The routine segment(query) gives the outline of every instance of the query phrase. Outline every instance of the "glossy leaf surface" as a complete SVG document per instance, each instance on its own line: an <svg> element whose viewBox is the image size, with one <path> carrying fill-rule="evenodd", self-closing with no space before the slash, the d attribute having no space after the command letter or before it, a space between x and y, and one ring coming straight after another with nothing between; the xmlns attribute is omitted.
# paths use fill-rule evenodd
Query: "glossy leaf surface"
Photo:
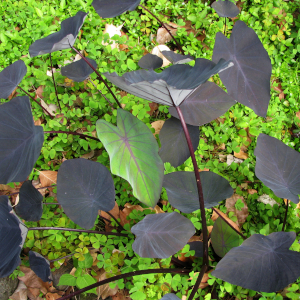
<svg viewBox="0 0 300 300"><path fill-rule="evenodd" d="M158 154L158 145L150 129L141 121L134 117L131 113L118 108L117 117L117 127L103 120L98 120L96 126L98 136L109 154L110 160L111 172L129 181L133 189L133 195L146 205L154 207L158 201L161 193L164 170L163 162Z"/></svg>
<svg viewBox="0 0 300 300"><path fill-rule="evenodd" d="M19 194L19 201L17 205L15 206L15 210L18 216L26 221L34 221L36 222L40 220L42 216L43 210L43 202L42 204L43 197L41 193L32 185L31 181L25 181L22 185Z"/></svg>
<svg viewBox="0 0 300 300"><path fill-rule="evenodd" d="M236 101L219 87L214 83L210 82L206 82L189 95L180 106L183 116L187 124L195 126L201 126L219 117L229 110L230 107L236 103ZM179 119L176 109L170 106L169 111L171 115Z"/></svg>
<svg viewBox="0 0 300 300"><path fill-rule="evenodd" d="M240 286L244 288L266 293L276 292L284 288L289 284L295 282L300 275L300 253L288 250L296 238L295 232L274 232L268 236L264 236L259 234L255 234L243 242L241 246L231 249L217 265L212 275L217 277L232 284Z"/></svg>
<svg viewBox="0 0 300 300"><path fill-rule="evenodd" d="M166 120L159 134L161 144L161 148L159 154L163 162L169 162L175 168L181 165L190 157L190 153L184 132L180 120L173 118ZM188 129L192 142L193 147L196 152L198 146L200 137L199 136L199 127L187 125Z"/></svg>
<svg viewBox="0 0 300 300"><path fill-rule="evenodd" d="M193 241L195 242L191 242L187 243L190 245L190 250L194 250L195 251L195 255L193 256L198 257L203 257L203 242L199 241Z"/></svg>
<svg viewBox="0 0 300 300"><path fill-rule="evenodd" d="M61 68L61 74L76 82L81 82L88 78L88 76L94 72L92 68L82 59L79 60L74 62L66 66ZM97 64L95 60L88 58L86 58L95 69L97 69Z"/></svg>
<svg viewBox="0 0 300 300"><path fill-rule="evenodd" d="M194 226L190 220L176 212L171 213L149 214L141 221L131 228L131 232L136 235L136 239L132 246L132 250L142 257L153 258L167 258L174 254L185 246L189 239L189 238L193 236L195 232Z"/></svg>
<svg viewBox="0 0 300 300"><path fill-rule="evenodd" d="M199 200L195 176L194 172L179 171L181 172L176 172L170 173L164 176L163 186L167 192L169 202L172 206L185 213L191 213L199 209L200 209ZM203 191L205 208L211 208L219 204L219 202L232 196L233 190L227 180L221 176L209 171L199 172Z"/></svg>
<svg viewBox="0 0 300 300"><path fill-rule="evenodd" d="M266 115L270 98L270 79L272 70L271 61L266 50L264 48L256 33L243 22L241 21L236 21L230 39L227 39L222 33L218 32L216 35L216 40L214 48L212 61L217 62L221 58L233 61L234 65L233 67L220 73L220 77L227 89L229 95L239 102L254 110L255 113L260 116L265 117Z"/></svg>
<svg viewBox="0 0 300 300"><path fill-rule="evenodd" d="M25 181L30 173L40 154L44 139L43 128L40 126L35 126L33 120L29 99L26 95L21 97L17 97L6 103L0 105L0 135L1 139L0 148L0 184L6 184L12 182L18 182Z"/></svg>
<svg viewBox="0 0 300 300"><path fill-rule="evenodd" d="M20 254L27 235L28 229L14 213L11 206L10 202L7 196L0 196L0 245L1 243L0 252L0 278L5 277L11 274L21 262L20 258Z"/></svg>
<svg viewBox="0 0 300 300"><path fill-rule="evenodd" d="M255 173L257 177L279 197L289 199L295 203L299 202L298 194L300 194L300 177L299 173L300 163L300 153L284 144L282 141L264 134L260 134L257 140L257 144L254 153L256 160Z"/></svg>
<svg viewBox="0 0 300 300"><path fill-rule="evenodd" d="M70 159L62 163L58 172L57 183L57 197L58 201L62 206L67 216L74 222L83 228L88 229L93 227L98 214L98 210L109 211L115 206L115 191L113 179L108 169L103 165L97 162L87 160L82 158L77 159Z"/></svg>
<svg viewBox="0 0 300 300"><path fill-rule="evenodd" d="M220 217L218 217L214 224L213 229L211 233L211 240L214 250L218 256L223 257L228 251L234 247L238 247L240 239L238 233L237 233Z"/></svg>
<svg viewBox="0 0 300 300"><path fill-rule="evenodd" d="M120 15L126 11L133 11L139 5L141 0L93 0L92 4L94 8L101 18L113 18Z"/></svg>
<svg viewBox="0 0 300 300"><path fill-rule="evenodd" d="M211 5L220 17L227 17L232 18L236 17L239 13L239 8L233 3L228 0L222 1L224 0L218 0L220 1L216 1Z"/></svg>
<svg viewBox="0 0 300 300"><path fill-rule="evenodd" d="M165 295L164 294L163 298L160 299L162 300L180 300L180 298L175 295L176 294L170 293Z"/></svg>
<svg viewBox="0 0 300 300"><path fill-rule="evenodd" d="M159 57L156 55L154 55L149 53L145 55L139 60L138 64L141 68L146 69L155 69L160 68L163 64L163 60Z"/></svg>
<svg viewBox="0 0 300 300"><path fill-rule="evenodd" d="M47 282L52 281L52 276L50 268L50 262L46 259L40 254L36 252L32 251L29 251L29 261L30 267L38 277L42 279L42 281Z"/></svg>
<svg viewBox="0 0 300 300"><path fill-rule="evenodd" d="M36 56L61 50L71 48L74 44L78 34L82 26L87 15L88 14L82 11L78 11L76 15L65 20L61 22L61 27L60 31L54 33L44 38L38 40L33 43L29 48L29 52L31 57L35 57Z"/></svg>
<svg viewBox="0 0 300 300"><path fill-rule="evenodd" d="M176 53L172 51L162 51L162 54L173 64L184 64L189 62L195 59L193 57L189 55L184 55Z"/></svg>
<svg viewBox="0 0 300 300"><path fill-rule="evenodd" d="M22 60L18 60L4 69L0 72L0 98L4 98L4 99L8 98L13 91L19 84L20 83L27 72L27 68L25 64Z"/></svg>

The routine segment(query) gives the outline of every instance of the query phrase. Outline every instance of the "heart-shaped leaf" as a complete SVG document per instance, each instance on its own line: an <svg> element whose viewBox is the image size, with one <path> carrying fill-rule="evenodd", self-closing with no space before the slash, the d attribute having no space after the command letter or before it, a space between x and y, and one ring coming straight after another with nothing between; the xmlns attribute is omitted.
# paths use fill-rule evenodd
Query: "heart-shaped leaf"
<svg viewBox="0 0 300 300"><path fill-rule="evenodd" d="M109 211L115 206L115 192L114 183L110 173L106 167L97 162L87 160L82 158L65 160L58 171L57 184L57 195L58 201L62 206L66 214L73 222L86 229L89 229L93 227L98 214L98 210Z"/></svg>
<svg viewBox="0 0 300 300"><path fill-rule="evenodd" d="M43 197L41 193L32 185L31 181L25 181L22 185L19 194L19 201L15 208L17 215L26 221L32 221L36 222L40 220L42 216L43 210L43 202L42 204Z"/></svg>
<svg viewBox="0 0 300 300"><path fill-rule="evenodd" d="M190 245L190 250L194 250L195 251L195 255L193 256L201 258L202 256L203 258L203 242L199 241L193 241L195 242L191 242L187 243Z"/></svg>
<svg viewBox="0 0 300 300"><path fill-rule="evenodd" d="M211 233L211 240L214 250L218 256L223 257L228 251L234 247L238 247L240 243L240 238L236 231L231 228L222 218L218 217L214 224L213 229Z"/></svg>
<svg viewBox="0 0 300 300"><path fill-rule="evenodd" d="M27 68L25 64L22 60L18 60L4 69L0 72L0 98L4 98L5 99L9 97L9 96L22 80L24 76L25 76L27 72Z"/></svg>
<svg viewBox="0 0 300 300"><path fill-rule="evenodd" d="M264 236L259 234L255 234L243 242L242 246L232 248L218 264L212 274L214 276L230 283L244 288L266 293L276 292L286 287L291 283L295 282L300 275L300 253L288 250L296 238L295 232L274 232L268 236Z"/></svg>
<svg viewBox="0 0 300 300"><path fill-rule="evenodd" d="M11 274L21 262L20 257L20 253L24 244L28 230L27 228L14 213L12 209L11 205L7 196L0 196L0 245L1 243L0 252L0 278L5 277Z"/></svg>
<svg viewBox="0 0 300 300"><path fill-rule="evenodd" d="M164 176L163 185L167 192L169 202L172 206L185 213L191 213L199 209L200 209L198 193L195 176L194 172L179 171L181 172L176 172L170 173ZM209 171L199 172L203 191L205 208L210 208L220 204L219 202L232 196L233 190L227 180L221 176Z"/></svg>
<svg viewBox="0 0 300 300"><path fill-rule="evenodd" d="M239 13L239 8L233 3L228 0L218 0L220 1L216 1L211 5L220 17L227 17L232 18L236 17Z"/></svg>
<svg viewBox="0 0 300 300"><path fill-rule="evenodd" d="M168 51L164 50L166 51L162 51L162 54L173 64L184 64L189 62L195 59L193 57L189 55L184 55L176 53L172 51Z"/></svg>
<svg viewBox="0 0 300 300"><path fill-rule="evenodd" d="M138 64L141 68L146 69L155 69L160 68L163 64L163 60L159 57L156 55L154 55L149 53L145 55L139 60Z"/></svg>
<svg viewBox="0 0 300 300"><path fill-rule="evenodd" d="M187 124L195 126L201 126L208 123L224 114L230 107L236 103L236 101L219 87L214 83L210 82L206 82L189 95L180 106L183 116ZM174 107L170 107L169 111L171 115L179 119L178 113Z"/></svg>
<svg viewBox="0 0 300 300"><path fill-rule="evenodd" d="M129 181L133 189L134 196L147 205L154 207L158 201L161 193L164 170L163 162L158 154L158 145L151 131L143 122L139 120L130 113L122 109L118 109L117 114L117 127L103 120L98 120L96 126L98 136L109 154L110 158L111 172L116 175L120 176Z"/></svg>
<svg viewBox="0 0 300 300"><path fill-rule="evenodd" d="M101 18L113 18L120 15L126 11L132 11L139 5L141 0L108 0L110 1L104 0L93 0L92 4L94 8Z"/></svg>
<svg viewBox="0 0 300 300"><path fill-rule="evenodd" d="M47 282L52 281L52 276L50 268L50 262L46 259L40 254L36 252L32 251L29 251L29 261L30 267L38 277L42 279L42 281Z"/></svg>
<svg viewBox="0 0 300 300"><path fill-rule="evenodd" d="M12 182L18 182L26 180L39 156L44 140L43 128L40 126L35 126L33 120L29 99L27 96L13 98L10 102L0 105L0 134L1 138L0 149L0 184L6 184Z"/></svg>
<svg viewBox="0 0 300 300"><path fill-rule="evenodd" d="M79 10L76 15L65 20L61 24L61 30L50 35L44 38L38 40L33 43L29 48L29 52L31 57L35 57L36 56L61 50L71 48L74 44L78 34L82 26L87 15L88 14Z"/></svg>
<svg viewBox="0 0 300 300"><path fill-rule="evenodd" d="M160 299L162 300L180 300L180 298L175 295L176 294L170 293L165 295L164 294L163 298Z"/></svg>
<svg viewBox="0 0 300 300"><path fill-rule="evenodd" d="M300 185L299 169L300 167L300 153L289 147L279 140L264 134L260 134L257 140L257 145L254 152L256 159L255 173L257 177L279 197L289 199L295 203L299 203Z"/></svg>
<svg viewBox="0 0 300 300"><path fill-rule="evenodd" d="M161 144L161 148L159 154L163 162L169 162L172 166L177 167L184 163L190 156L189 150L185 135L180 120L172 117L165 122L159 134ZM200 137L199 136L199 127L187 125L188 130L191 138L193 147L196 152L198 146Z"/></svg>
<svg viewBox="0 0 300 300"><path fill-rule="evenodd" d="M61 74L76 82L81 82L88 78L88 76L94 72L92 68L82 59L79 60L74 62L66 66L61 68ZM97 69L97 64L95 60L88 58L86 58L95 69Z"/></svg>
<svg viewBox="0 0 300 300"><path fill-rule="evenodd" d="M157 214L149 214L141 221L131 228L131 232L136 235L136 239L131 248L141 257L153 258L167 258L174 254L184 247L195 232L194 226L190 220L176 212L171 213Z"/></svg>
<svg viewBox="0 0 300 300"><path fill-rule="evenodd" d="M253 29L247 27L245 23L241 21L236 21L229 41L220 31L216 35L216 40L214 48L212 61L217 62L221 58L233 61L234 67L228 69L221 73L220 72L220 77L227 89L229 95L237 101L253 109L256 114L265 118L266 115L270 98L270 80L272 68L270 59L267 52L264 48L257 35Z"/></svg>

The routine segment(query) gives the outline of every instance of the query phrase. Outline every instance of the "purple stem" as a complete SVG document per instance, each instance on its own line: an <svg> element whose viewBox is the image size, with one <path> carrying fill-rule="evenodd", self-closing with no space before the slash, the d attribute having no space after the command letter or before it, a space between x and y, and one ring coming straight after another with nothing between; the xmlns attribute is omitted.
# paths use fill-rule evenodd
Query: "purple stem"
<svg viewBox="0 0 300 300"><path fill-rule="evenodd" d="M112 218L113 218L120 228L124 229L122 225L120 223L110 212L105 212Z"/></svg>
<svg viewBox="0 0 300 300"><path fill-rule="evenodd" d="M60 109L61 111L61 107L60 102L58 98L58 94L56 84L54 77L53 68L51 53L50 54L50 62L51 68L52 78L55 90L57 101Z"/></svg>
<svg viewBox="0 0 300 300"><path fill-rule="evenodd" d="M83 134L75 132L63 131L44 131L44 133L64 133L73 135L77 135L80 136L80 137L85 139L88 138L95 140L98 142L99 142L99 139L94 137L93 137Z"/></svg>
<svg viewBox="0 0 300 300"><path fill-rule="evenodd" d="M286 222L287 218L288 209L289 205L289 200L287 200L286 207L285 215L283 223L282 231L286 230L285 229Z"/></svg>
<svg viewBox="0 0 300 300"><path fill-rule="evenodd" d="M114 108L114 106L113 105L103 93L102 95L102 93L97 87L91 79L89 79L90 82L98 91L105 99L109 104L112 108L113 110Z"/></svg>

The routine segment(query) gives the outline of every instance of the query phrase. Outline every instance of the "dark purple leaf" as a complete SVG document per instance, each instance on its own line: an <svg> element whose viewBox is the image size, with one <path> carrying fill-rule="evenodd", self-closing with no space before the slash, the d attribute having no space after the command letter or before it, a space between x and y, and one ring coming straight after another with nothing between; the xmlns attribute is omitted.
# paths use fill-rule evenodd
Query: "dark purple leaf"
<svg viewBox="0 0 300 300"><path fill-rule="evenodd" d="M184 247L195 232L194 226L190 220L176 212L171 213L150 214L131 228L131 232L136 235L136 239L131 248L141 257L156 258L167 258L174 254Z"/></svg>
<svg viewBox="0 0 300 300"><path fill-rule="evenodd" d="M165 122L159 134L161 144L161 148L159 154L163 162L169 162L175 168L181 165L190 157L190 153L184 132L180 120L172 117ZM199 136L199 127L187 125L190 135L192 142L193 147L196 152L198 146L200 137Z"/></svg>
<svg viewBox="0 0 300 300"><path fill-rule="evenodd" d="M77 159L66 160L61 166L58 172L57 183L57 195L58 201L62 206L66 214L73 222L86 229L89 229L93 227L98 214L98 210L109 211L115 206L115 194L114 183L110 173L106 167L97 162L87 160L82 158Z"/></svg>
<svg viewBox="0 0 300 300"><path fill-rule="evenodd" d="M218 0L220 1L216 1L211 5L220 17L226 17L233 18L237 16L240 12L239 13L239 8L233 3L228 0L222 1L224 0Z"/></svg>
<svg viewBox="0 0 300 300"><path fill-rule="evenodd" d="M254 152L256 159L255 173L257 177L279 197L289 199L295 203L299 202L298 194L300 194L300 175L299 171L300 165L300 153L289 147L279 140L264 134L260 134L257 140L257 145Z"/></svg>
<svg viewBox="0 0 300 300"><path fill-rule="evenodd" d="M29 52L31 57L35 57L36 56L61 50L71 48L74 44L78 34L80 30L87 15L88 14L79 10L76 15L65 20L61 22L61 30L50 35L44 38L38 40L33 43L29 48Z"/></svg>
<svg viewBox="0 0 300 300"><path fill-rule="evenodd" d="M213 61L217 63L221 58L233 61L234 65L235 66L219 74L222 81L226 87L229 95L233 97L237 101L253 109L256 114L265 118L266 115L270 98L270 80L272 68L270 59L267 52L264 48L257 35L253 29L247 27L245 23L241 21L237 21L234 25L230 39L227 39L222 33L218 32L216 36L216 40L213 53Z"/></svg>
<svg viewBox="0 0 300 300"><path fill-rule="evenodd" d="M223 257L228 251L234 247L238 247L240 243L240 238L238 234L221 218L220 217L215 221L211 235L211 240L214 250L218 256Z"/></svg>
<svg viewBox="0 0 300 300"><path fill-rule="evenodd" d="M9 96L22 80L24 76L25 76L27 72L27 68L25 64L22 60L18 60L4 69L0 72L0 98L4 98L5 99L9 97Z"/></svg>
<svg viewBox="0 0 300 300"><path fill-rule="evenodd" d="M19 194L19 201L17 205L15 206L15 210L18 216L26 221L34 221L36 222L40 220L42 216L43 210L43 202L42 204L43 197L41 193L32 185L31 181L25 181L21 187Z"/></svg>
<svg viewBox="0 0 300 300"><path fill-rule="evenodd" d="M141 0L94 0L92 4L94 8L101 18L113 18L120 15L126 11L132 11L139 5Z"/></svg>
<svg viewBox="0 0 300 300"><path fill-rule="evenodd" d="M35 126L33 120L29 99L26 95L21 97L17 97L6 103L0 105L0 135L1 139L0 148L0 184L6 184L12 182L18 182L26 180L39 156L44 140L43 128L40 126Z"/></svg>
<svg viewBox="0 0 300 300"><path fill-rule="evenodd" d="M46 259L40 254L33 251L29 251L29 261L30 267L38 277L42 279L42 281L47 282L52 281L52 276L50 268L50 262Z"/></svg>
<svg viewBox="0 0 300 300"><path fill-rule="evenodd" d="M0 196L0 255L0 278L5 277L11 274L21 262L20 257L20 253L26 238L27 233L28 229L14 213L12 209L11 205L7 196Z"/></svg>
<svg viewBox="0 0 300 300"><path fill-rule="evenodd" d="M180 106L182 112L186 123L192 125L197 126L201 126L212 121L227 112L230 107L236 103L235 100L214 83L210 82L206 82L195 90L193 93L188 96ZM175 108L171 107L170 106L169 111L171 115L177 118L179 117Z"/></svg>
<svg viewBox="0 0 300 300"><path fill-rule="evenodd" d="M288 250L296 238L295 232L274 232L268 236L264 236L259 234L255 234L243 242L241 246L231 249L217 265L212 275L230 283L244 288L266 293L276 292L284 288L297 280L300 275L300 253Z"/></svg>
<svg viewBox="0 0 300 300"><path fill-rule="evenodd" d="M88 76L94 72L92 68L82 59L79 60L61 68L61 74L76 82L81 82L88 78ZM96 70L97 68L97 63L93 59L87 58L86 58L91 64Z"/></svg>
<svg viewBox="0 0 300 300"><path fill-rule="evenodd" d="M190 250L194 250L195 251L195 255L193 256L201 258L202 256L203 258L203 242L199 241L193 241L195 242L191 242L187 243L190 245Z"/></svg>
<svg viewBox="0 0 300 300"><path fill-rule="evenodd" d="M191 213L199 209L200 209L198 193L195 176L194 172L179 171L181 172L176 172L170 173L164 176L163 187L166 189L169 203L177 209L185 213ZM232 196L233 190L227 180L221 176L209 171L199 172L202 185L205 204L205 208L211 208L219 204L219 202Z"/></svg>
<svg viewBox="0 0 300 300"><path fill-rule="evenodd" d="M189 62L195 59L193 57L189 55L184 55L176 53L172 51L162 51L162 54L173 64L184 64Z"/></svg>
<svg viewBox="0 0 300 300"><path fill-rule="evenodd" d="M163 298L160 299L162 300L180 300L180 298L175 295L176 294L170 293L165 295L164 294Z"/></svg>
<svg viewBox="0 0 300 300"><path fill-rule="evenodd" d="M163 60L159 57L156 55L155 55L148 53L139 60L138 64L141 68L146 69L155 69L160 68L163 64Z"/></svg>

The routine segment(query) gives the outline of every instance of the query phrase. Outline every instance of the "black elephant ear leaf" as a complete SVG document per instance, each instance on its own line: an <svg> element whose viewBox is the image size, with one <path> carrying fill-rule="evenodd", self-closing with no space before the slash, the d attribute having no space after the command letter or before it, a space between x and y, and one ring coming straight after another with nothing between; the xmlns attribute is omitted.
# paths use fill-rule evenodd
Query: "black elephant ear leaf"
<svg viewBox="0 0 300 300"><path fill-rule="evenodd" d="M20 258L20 254L27 235L28 229L14 213L10 204L9 200L7 196L0 196L0 245L1 243L0 252L0 278L5 277L11 274L21 262Z"/></svg>
<svg viewBox="0 0 300 300"><path fill-rule="evenodd" d="M238 7L233 3L228 0L222 1L224 0L219 0L217 1L216 1L211 5L220 17L226 17L233 18L237 16L240 12Z"/></svg>
<svg viewBox="0 0 300 300"><path fill-rule="evenodd" d="M66 214L71 220L82 228L89 229L93 227L97 217L98 210L109 211L115 206L115 192L114 183L111 175L107 168L98 162L91 161L81 158L76 159L66 160L61 166L58 172L57 183L57 195L58 201L62 206Z"/></svg>
<svg viewBox="0 0 300 300"><path fill-rule="evenodd" d="M174 254L184 247L195 232L194 226L190 220L176 212L170 213L152 214L148 215L141 221L131 228L131 232L136 235L136 239L131 248L141 257L156 258L167 258Z"/></svg>
<svg viewBox="0 0 300 300"><path fill-rule="evenodd" d="M81 82L88 78L88 76L94 72L92 68L82 59L79 60L61 68L61 74L76 82ZM97 69L97 64L95 60L88 58L86 58L95 69Z"/></svg>
<svg viewBox="0 0 300 300"><path fill-rule="evenodd" d="M224 257L227 252L234 247L238 247L240 243L240 237L223 219L219 217L215 222L211 234L211 240L214 250L218 256L223 257Z"/></svg>
<svg viewBox="0 0 300 300"><path fill-rule="evenodd" d="M193 57L189 55L184 55L176 53L172 51L162 51L162 54L173 64L184 64L189 62L195 59Z"/></svg>
<svg viewBox="0 0 300 300"><path fill-rule="evenodd" d="M232 248L218 264L212 274L214 276L235 285L256 291L269 293L276 292L286 287L291 283L295 282L300 275L300 253L289 250L296 237L296 232L274 232L267 236L255 234L243 242L241 246Z"/></svg>
<svg viewBox="0 0 300 300"><path fill-rule="evenodd" d="M237 21L234 26L229 41L221 32L217 32L212 61L218 62L220 58L233 61L234 65L233 67L219 74L222 81L227 89L229 95L239 102L254 110L255 113L260 116L265 117L266 115L270 98L270 79L272 70L271 61L266 50L264 48L256 33L243 22L241 21Z"/></svg>
<svg viewBox="0 0 300 300"><path fill-rule="evenodd" d="M4 69L0 72L0 98L4 98L5 99L9 97L9 96L22 80L24 76L25 76L27 72L27 68L25 64L22 60L18 60Z"/></svg>
<svg viewBox="0 0 300 300"><path fill-rule="evenodd" d="M138 65L141 67L139 68L148 69L155 69L160 68L163 64L163 60L159 57L156 55L148 53L148 54L145 55L139 60Z"/></svg>
<svg viewBox="0 0 300 300"><path fill-rule="evenodd" d="M32 251L29 251L29 261L30 267L38 277L42 279L42 281L47 282L52 281L52 276L50 268L50 262L46 259L40 254L36 252Z"/></svg>
<svg viewBox="0 0 300 300"><path fill-rule="evenodd" d="M199 241L193 241L195 242L191 242L187 243L190 245L190 250L194 250L195 251L195 255L193 256L201 258L202 256L203 258L203 242Z"/></svg>
<svg viewBox="0 0 300 300"><path fill-rule="evenodd" d="M284 143L277 139L264 134L260 134L257 140L257 145L254 152L256 159L255 173L257 177L279 197L288 199L295 203L299 203L300 185L299 171L300 165L300 153L284 144Z"/></svg>
<svg viewBox="0 0 300 300"><path fill-rule="evenodd" d="M30 173L40 154L44 139L43 128L40 126L35 126L33 120L29 99L26 95L21 97L17 97L6 103L0 105L0 134L1 138L0 149L0 184L6 184L12 182L18 182L25 181Z"/></svg>
<svg viewBox="0 0 300 300"><path fill-rule="evenodd" d="M175 168L181 165L190 157L190 153L184 132L180 120L172 117L165 122L159 134L161 144L161 148L159 152L159 155L164 163L169 162ZM199 134L199 127L188 125L187 126L191 139L194 150L196 150L198 146L200 137Z"/></svg>
<svg viewBox="0 0 300 300"><path fill-rule="evenodd" d="M87 15L88 14L82 11L78 11L76 15L65 20L61 24L61 30L50 35L44 38L38 40L33 43L29 48L29 52L31 57L35 57L36 56L61 50L71 48L74 44L78 34L82 26Z"/></svg>
<svg viewBox="0 0 300 300"><path fill-rule="evenodd" d="M104 0L93 0L92 5L100 17L105 18L113 18L120 15L125 12L128 11L132 11L139 5L141 0L108 0L110 1Z"/></svg>
<svg viewBox="0 0 300 300"><path fill-rule="evenodd" d="M166 189L169 203L175 208L185 213L191 213L199 209L200 209L196 181L194 172L181 171L170 173L164 176L163 187ZM211 208L219 204L219 202L232 196L233 190L229 183L226 179L219 175L209 171L199 172L202 185L205 208Z"/></svg>
<svg viewBox="0 0 300 300"><path fill-rule="evenodd" d="M15 206L15 210L18 216L26 221L34 221L36 222L40 220L42 216L43 210L43 202L42 204L43 197L41 193L32 185L31 181L25 181L22 185L19 194L19 201L17 205Z"/></svg>
<svg viewBox="0 0 300 300"><path fill-rule="evenodd" d="M195 126L201 126L208 123L224 114L230 107L236 103L236 101L219 87L214 83L210 82L206 82L189 95L180 106L182 113L186 123ZM170 107L169 111L171 115L179 119L178 113L174 107Z"/></svg>
<svg viewBox="0 0 300 300"><path fill-rule="evenodd" d="M180 300L180 298L174 294L173 293L169 293L169 294L164 295L162 299L161 297L161 300Z"/></svg>

